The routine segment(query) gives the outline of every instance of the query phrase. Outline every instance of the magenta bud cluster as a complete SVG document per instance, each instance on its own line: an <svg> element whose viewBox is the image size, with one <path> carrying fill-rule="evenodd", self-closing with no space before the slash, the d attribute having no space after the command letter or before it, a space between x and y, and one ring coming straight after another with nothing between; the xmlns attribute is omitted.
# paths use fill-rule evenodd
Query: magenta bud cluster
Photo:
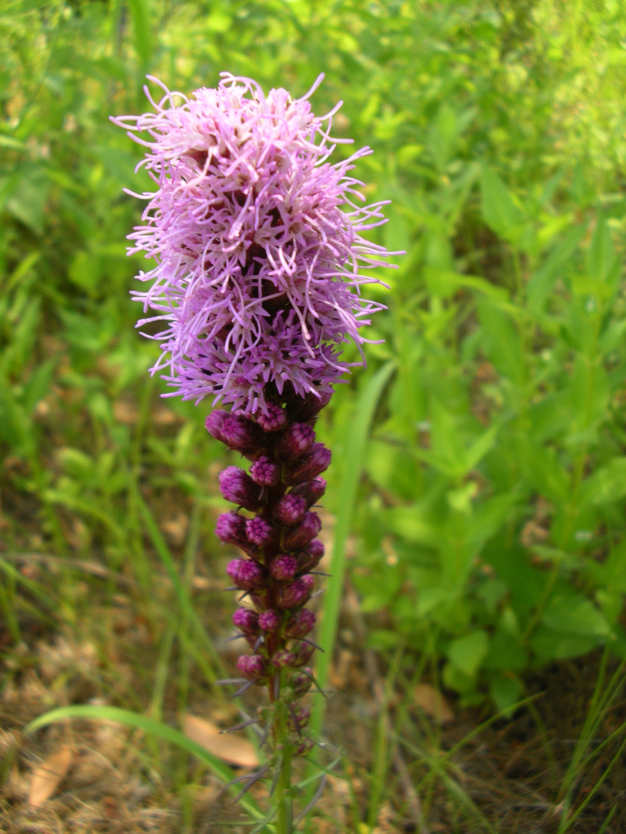
<svg viewBox="0 0 626 834"><path fill-rule="evenodd" d="M331 452L315 438L314 422L326 398L281 397L283 404L269 403L266 410L253 418L215 410L207 419L206 426L212 436L251 461L248 472L238 466L229 466L219 475L219 487L224 498L238 507L222 514L217 520L216 533L221 542L239 547L244 553L228 563L226 570L234 588L241 590L243 605L233 614L233 624L255 653L240 657L236 666L247 681L273 687L282 686L290 699L296 701L309 691L311 682L306 673L299 671L310 663L315 647L307 640L316 624L315 613L306 607L316 589L313 571L324 555L324 546L318 537L322 521L315 510L326 489L326 482L320 475L330 465ZM298 727L306 724L304 708L294 707Z"/></svg>

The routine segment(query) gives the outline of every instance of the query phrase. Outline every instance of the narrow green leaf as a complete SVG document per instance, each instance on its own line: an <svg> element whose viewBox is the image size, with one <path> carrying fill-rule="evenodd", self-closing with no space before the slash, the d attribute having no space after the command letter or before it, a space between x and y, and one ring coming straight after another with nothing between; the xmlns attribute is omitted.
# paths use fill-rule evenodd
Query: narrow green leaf
<svg viewBox="0 0 626 834"><path fill-rule="evenodd" d="M194 608L188 593L178 574L171 552L167 546L149 509L138 491L135 492L136 498L142 518L158 555L171 581L182 612L209 653L216 669L222 674L223 668L221 660L215 648L211 639L204 628ZM211 681L214 682L217 676Z"/></svg>
<svg viewBox="0 0 626 834"><path fill-rule="evenodd" d="M26 727L24 732L29 734L49 724L69 718L80 718L104 721L111 721L139 729L178 746L195 756L206 765L219 778L226 784L236 776L235 771L199 744L189 738L180 731L152 718L120 708L105 706L76 705L55 709L40 716ZM239 802L254 820L263 819L264 815L253 798L246 794ZM240 786L235 785L229 790L239 792Z"/></svg>
<svg viewBox="0 0 626 834"><path fill-rule="evenodd" d="M345 545L350 532L358 485L363 466L369 429L377 405L385 387L396 367L394 362L389 362L378 370L369 381L355 404L355 418L349 425L346 445L344 478L339 490L339 511L337 515L334 533L334 546L329 570L331 577L327 583L319 641L324 652L318 654L316 677L321 689L326 686L337 628L345 568ZM320 734L324 713L324 699L318 698L313 709L310 726L312 735L315 739Z"/></svg>
<svg viewBox="0 0 626 834"><path fill-rule="evenodd" d="M134 44L144 70L148 68L151 60L153 46L152 39L150 15L150 0L128 0L129 8L133 26Z"/></svg>

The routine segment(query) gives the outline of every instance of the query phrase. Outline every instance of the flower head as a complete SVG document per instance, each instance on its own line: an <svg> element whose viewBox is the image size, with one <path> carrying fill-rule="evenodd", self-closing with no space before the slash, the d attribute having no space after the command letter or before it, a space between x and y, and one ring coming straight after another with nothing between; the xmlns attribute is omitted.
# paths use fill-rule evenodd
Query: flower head
<svg viewBox="0 0 626 834"><path fill-rule="evenodd" d="M349 175L356 160L372 152L368 147L333 165L327 160L339 140L330 138L332 112L322 118L314 116L307 98L293 99L285 89L272 89L266 96L256 82L224 73L217 89L200 88L191 99L163 87L164 97L156 103L145 90L156 112L112 119L148 150L143 163L159 188L142 196L148 200L141 225L129 237L135 242L131 252L142 252L157 262L154 269L137 277L153 283L147 291L134 293L153 314L138 324L162 319L165 328L155 337L161 341L163 353L153 370L165 369L164 378L186 399L200 400L208 395L242 413L270 414L268 391L326 398L349 365L339 360L339 345L352 338L358 345L365 341L359 330L382 305L360 297L361 285L376 282L361 270L385 264L386 250L362 238L360 232L385 222L379 203L360 208L352 200L363 198L356 188L362 184Z"/></svg>

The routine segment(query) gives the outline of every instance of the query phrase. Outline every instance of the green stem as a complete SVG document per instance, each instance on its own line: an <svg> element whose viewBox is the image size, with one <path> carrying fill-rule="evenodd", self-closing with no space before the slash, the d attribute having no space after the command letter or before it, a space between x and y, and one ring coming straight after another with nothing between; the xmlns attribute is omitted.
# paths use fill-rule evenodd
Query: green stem
<svg viewBox="0 0 626 834"><path fill-rule="evenodd" d="M277 705L274 742L276 750L281 750L280 771L276 792L277 812L277 825L276 834L293 834L293 813L291 791L291 765L292 753L288 738L287 717L285 704L280 701Z"/></svg>

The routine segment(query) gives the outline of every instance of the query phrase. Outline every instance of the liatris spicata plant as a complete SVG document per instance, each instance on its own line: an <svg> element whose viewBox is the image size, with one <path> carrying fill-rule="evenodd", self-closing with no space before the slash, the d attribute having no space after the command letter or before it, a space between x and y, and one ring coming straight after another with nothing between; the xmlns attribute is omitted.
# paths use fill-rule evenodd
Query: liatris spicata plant
<svg viewBox="0 0 626 834"><path fill-rule="evenodd" d="M152 315L137 324L162 320L161 357L151 372L164 371L164 379L185 399L200 401L207 395L230 410L213 410L205 420L208 433L251 462L249 471L230 465L219 477L221 493L238 508L218 517L217 538L243 551L226 569L234 588L243 592L232 622L252 650L238 659L240 693L256 684L266 688L270 703L263 709L276 770L276 808L279 833L292 830L290 778L292 756L305 754L314 743L305 733L309 710L300 702L315 683L310 663L317 644L310 638L317 618L307 605L313 594L324 547L319 538L321 519L314 508L326 489L322 474L330 464L331 452L315 439L315 420L350 365L340 360L340 345L351 339L359 348L366 341L359 330L382 305L360 297L361 286L377 281L361 271L385 264L386 250L362 238L360 233L384 222L381 202L359 208L361 183L348 175L356 160L372 152L366 147L336 164L326 161L339 141L330 137L332 111L322 119L313 115L308 99L324 76L303 99L294 99L283 89L271 90L266 97L257 82L224 73L217 89L199 88L191 99L162 87L165 96L157 103L146 93L156 112L113 119L148 150L142 163L158 186L156 192L139 195L148 202L130 252L145 252L157 265L138 279L153 282L147 291L133 294ZM268 771L267 767L247 780L249 785Z"/></svg>

